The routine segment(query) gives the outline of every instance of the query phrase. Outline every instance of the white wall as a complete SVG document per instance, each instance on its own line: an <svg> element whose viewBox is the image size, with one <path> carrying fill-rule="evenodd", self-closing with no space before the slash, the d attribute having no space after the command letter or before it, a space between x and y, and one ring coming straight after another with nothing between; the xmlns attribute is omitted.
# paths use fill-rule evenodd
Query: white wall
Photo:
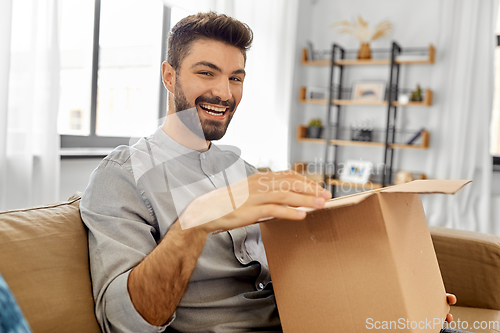
<svg viewBox="0 0 500 333"><path fill-rule="evenodd" d="M91 173L98 165L101 160L100 158L81 158L77 159L65 159L61 160L61 166L60 168L61 172L59 198L61 200L66 200L76 192L83 192L87 186Z"/></svg>

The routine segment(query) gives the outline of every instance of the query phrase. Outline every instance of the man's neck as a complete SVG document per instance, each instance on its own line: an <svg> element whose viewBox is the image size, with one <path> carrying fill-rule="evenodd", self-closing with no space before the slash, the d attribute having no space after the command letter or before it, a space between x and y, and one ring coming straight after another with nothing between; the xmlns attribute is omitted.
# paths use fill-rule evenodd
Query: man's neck
<svg viewBox="0 0 500 333"><path fill-rule="evenodd" d="M164 132L171 138L178 143L189 149L198 151L202 152L207 150L210 148L211 142L203 139L198 136L190 131L178 117L176 114L169 114L161 127Z"/></svg>

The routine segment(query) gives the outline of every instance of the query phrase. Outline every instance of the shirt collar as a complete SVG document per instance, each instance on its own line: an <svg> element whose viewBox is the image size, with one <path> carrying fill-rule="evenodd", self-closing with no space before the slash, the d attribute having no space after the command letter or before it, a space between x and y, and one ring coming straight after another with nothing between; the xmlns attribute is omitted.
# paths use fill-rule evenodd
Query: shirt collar
<svg viewBox="0 0 500 333"><path fill-rule="evenodd" d="M216 150L215 146L212 142L207 150L208 151L201 152L188 148L177 142L165 133L161 127L158 127L153 135L154 140L161 146L165 146L169 149L171 149L178 153L179 155L183 155L191 157L198 159L200 158L200 154L211 155Z"/></svg>

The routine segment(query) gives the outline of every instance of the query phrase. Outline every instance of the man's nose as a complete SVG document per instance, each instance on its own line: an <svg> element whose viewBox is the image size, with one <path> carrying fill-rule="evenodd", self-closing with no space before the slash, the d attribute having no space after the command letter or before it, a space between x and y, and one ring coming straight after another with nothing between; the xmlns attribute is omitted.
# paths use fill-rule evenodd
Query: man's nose
<svg viewBox="0 0 500 333"><path fill-rule="evenodd" d="M215 96L219 97L222 101L226 101L230 99L232 96L229 80L228 79L224 79L220 78L222 79L217 80L212 92L214 96Z"/></svg>

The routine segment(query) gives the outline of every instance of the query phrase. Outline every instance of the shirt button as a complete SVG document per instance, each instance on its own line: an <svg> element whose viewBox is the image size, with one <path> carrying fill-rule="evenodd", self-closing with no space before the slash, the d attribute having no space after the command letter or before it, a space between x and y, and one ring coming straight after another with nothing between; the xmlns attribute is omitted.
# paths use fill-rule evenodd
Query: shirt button
<svg viewBox="0 0 500 333"><path fill-rule="evenodd" d="M202 159L205 159L206 155L205 157L205 154L202 153L201 156Z"/></svg>
<svg viewBox="0 0 500 333"><path fill-rule="evenodd" d="M212 173L212 175L210 175L210 178L214 178L215 177Z"/></svg>
<svg viewBox="0 0 500 333"><path fill-rule="evenodd" d="M263 289L264 287L263 283L259 283L259 286L258 284L259 289Z"/></svg>

